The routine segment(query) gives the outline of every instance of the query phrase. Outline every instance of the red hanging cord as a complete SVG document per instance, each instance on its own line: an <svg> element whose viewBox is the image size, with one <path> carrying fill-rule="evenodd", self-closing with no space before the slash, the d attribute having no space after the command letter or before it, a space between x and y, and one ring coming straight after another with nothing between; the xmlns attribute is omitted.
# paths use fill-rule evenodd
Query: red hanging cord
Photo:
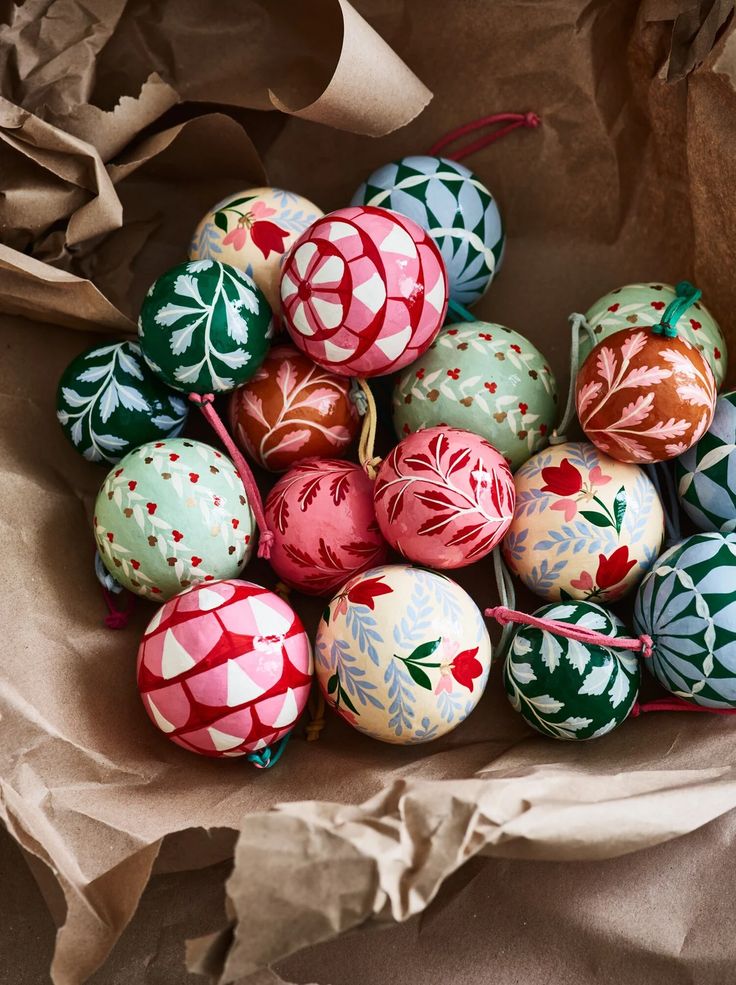
<svg viewBox="0 0 736 985"><path fill-rule="evenodd" d="M245 459L233 441L214 407L214 397L212 393L201 394L191 393L188 398L197 405L224 445L232 458L245 488L249 504L255 516L260 534L257 556L266 559L270 558L274 536L266 521L261 497L253 475Z"/></svg>
<svg viewBox="0 0 736 985"><path fill-rule="evenodd" d="M652 712L694 712L721 715L731 715L736 714L736 708L712 708L698 705L674 696L671 698L659 699L643 703L635 702L630 713L630 717L634 718L643 713Z"/></svg>
<svg viewBox="0 0 736 985"><path fill-rule="evenodd" d="M645 658L651 657L653 644L652 638L645 634L637 638L617 637L603 634L580 625L535 616L503 606L485 609L485 617L493 618L501 625L516 623L526 625L581 642L590 644L642 652Z"/></svg>
<svg viewBox="0 0 736 985"><path fill-rule="evenodd" d="M447 152L443 156L455 161L459 161L505 136L518 128L539 128L542 119L534 112L527 113L500 113L488 115L462 125L450 131L431 146L427 152L428 155L438 156L443 148L470 133L500 123L507 124L475 140L454 152Z"/></svg>
<svg viewBox="0 0 736 985"><path fill-rule="evenodd" d="M127 608L123 610L117 608L115 604L114 595L104 585L100 585L104 601L108 609L108 613L103 620L106 627L112 630L122 629L126 627L133 612L135 601L135 596L130 592Z"/></svg>

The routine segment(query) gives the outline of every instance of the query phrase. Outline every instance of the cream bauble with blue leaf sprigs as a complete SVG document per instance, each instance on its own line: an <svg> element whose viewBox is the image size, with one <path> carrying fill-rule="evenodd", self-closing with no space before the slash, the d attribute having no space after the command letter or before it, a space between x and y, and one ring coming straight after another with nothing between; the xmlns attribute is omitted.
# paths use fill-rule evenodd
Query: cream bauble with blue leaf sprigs
<svg viewBox="0 0 736 985"><path fill-rule="evenodd" d="M491 193L475 174L463 165L446 158L427 155L413 155L385 165L374 171L355 193L351 204L376 206L392 210L412 219L427 231L439 247L447 268L451 300L464 305L472 305L485 293L501 266L505 240L503 224L497 204Z"/></svg>

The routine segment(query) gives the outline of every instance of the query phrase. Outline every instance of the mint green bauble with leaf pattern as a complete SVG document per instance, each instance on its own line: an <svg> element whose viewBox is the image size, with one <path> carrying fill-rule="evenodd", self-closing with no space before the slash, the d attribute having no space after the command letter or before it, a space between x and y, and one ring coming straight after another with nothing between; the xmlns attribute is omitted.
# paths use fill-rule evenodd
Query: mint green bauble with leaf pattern
<svg viewBox="0 0 736 985"><path fill-rule="evenodd" d="M244 383L254 375L265 357L272 333L272 313L264 294L247 274L230 265L211 259L203 259L177 265L160 276L149 289L141 309L138 325L141 349L148 364L170 387L189 393L227 392Z"/></svg>
<svg viewBox="0 0 736 985"><path fill-rule="evenodd" d="M532 727L544 735L563 740L581 740L599 737L613 730L629 715L639 692L640 674L638 657L634 651L579 642L548 631L522 625L514 632L504 669L504 680L507 694L512 705ZM587 601L576 601L542 606L533 616L581 626L611 637L630 637L621 621L601 606Z"/></svg>
<svg viewBox="0 0 736 985"><path fill-rule="evenodd" d="M514 471L534 453L546 445L557 418L557 390L555 378L544 355L521 334L498 324L476 321L452 324L443 328L429 349L398 376L393 395L393 421L399 439L420 429L442 425L464 429L485 438L503 455Z"/></svg>
<svg viewBox="0 0 736 985"><path fill-rule="evenodd" d="M144 361L140 348L136 343L125 341L95 346L78 355L67 367L61 377L57 392L57 418L66 436L75 448L89 461L115 464L132 449L146 441L178 436L187 420L188 406L184 399L165 385Z"/></svg>
<svg viewBox="0 0 736 985"><path fill-rule="evenodd" d="M647 665L662 685L675 695L700 705L712 708L736 708L736 534L713 532L689 536L662 554L640 585L634 606L634 621L637 633L645 633L653 638L653 654Z"/></svg>
<svg viewBox="0 0 736 985"><path fill-rule="evenodd" d="M585 314L591 333L581 330L580 341L579 366L583 364L594 345L618 331L639 326L647 327L659 324L666 308L676 297L675 287L662 283L637 283L618 288L599 298ZM678 335L701 352L714 374L718 390L723 385L727 370L727 346L719 324L701 301L697 301L687 309L674 325Z"/></svg>

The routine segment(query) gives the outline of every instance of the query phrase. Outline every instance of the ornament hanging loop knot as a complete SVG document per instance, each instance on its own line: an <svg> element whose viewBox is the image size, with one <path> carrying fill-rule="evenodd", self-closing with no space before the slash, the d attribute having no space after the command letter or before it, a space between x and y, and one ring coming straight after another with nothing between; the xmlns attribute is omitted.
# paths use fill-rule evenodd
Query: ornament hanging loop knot
<svg viewBox="0 0 736 985"><path fill-rule="evenodd" d="M491 114L466 123L450 131L436 142L428 149L427 154L431 156L438 156L446 146L471 133L499 124L507 124L475 140L453 152L449 151L442 155L451 160L458 161L478 151L508 134L514 130L521 128L537 129L541 124L541 118L534 111L524 113L501 113Z"/></svg>
<svg viewBox="0 0 736 985"><path fill-rule="evenodd" d="M651 658L653 654L653 639L646 634L633 638L609 636L582 626L542 617L538 617L502 606L485 609L485 617L494 619L502 626L512 623L528 626L550 632L556 635L588 644L640 652L644 658Z"/></svg>
<svg viewBox="0 0 736 985"><path fill-rule="evenodd" d="M360 464L370 479L375 480L381 461L380 457L375 456L374 450L377 426L377 411L375 401L371 390L366 380L358 377L356 381L366 406L359 442L358 456Z"/></svg>
<svg viewBox="0 0 736 985"><path fill-rule="evenodd" d="M687 281L681 281L675 286L676 296L665 309L660 322L652 327L652 334L657 335L662 335L667 338L677 338L677 323L689 308L699 300L703 292Z"/></svg>

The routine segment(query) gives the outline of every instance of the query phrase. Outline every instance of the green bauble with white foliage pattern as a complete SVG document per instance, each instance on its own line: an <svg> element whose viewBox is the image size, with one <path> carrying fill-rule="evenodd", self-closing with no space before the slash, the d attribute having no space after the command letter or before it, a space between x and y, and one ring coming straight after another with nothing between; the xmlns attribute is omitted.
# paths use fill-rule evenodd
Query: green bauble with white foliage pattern
<svg viewBox="0 0 736 985"><path fill-rule="evenodd" d="M521 624L513 635L504 668L504 682L510 702L531 726L544 735L558 739L579 740L599 737L613 730L629 715L638 695L640 680L640 669L637 654L630 650L579 642L548 631ZM599 605L585 600L546 605L536 611L533 616L581 626L607 636L626 637L630 635L617 617Z"/></svg>
<svg viewBox="0 0 736 985"><path fill-rule="evenodd" d="M148 364L170 387L189 393L227 392L244 383L256 373L266 355L272 331L272 312L264 294L247 274L230 265L209 258L177 265L160 276L149 289L141 309L138 325L141 349Z"/></svg>

